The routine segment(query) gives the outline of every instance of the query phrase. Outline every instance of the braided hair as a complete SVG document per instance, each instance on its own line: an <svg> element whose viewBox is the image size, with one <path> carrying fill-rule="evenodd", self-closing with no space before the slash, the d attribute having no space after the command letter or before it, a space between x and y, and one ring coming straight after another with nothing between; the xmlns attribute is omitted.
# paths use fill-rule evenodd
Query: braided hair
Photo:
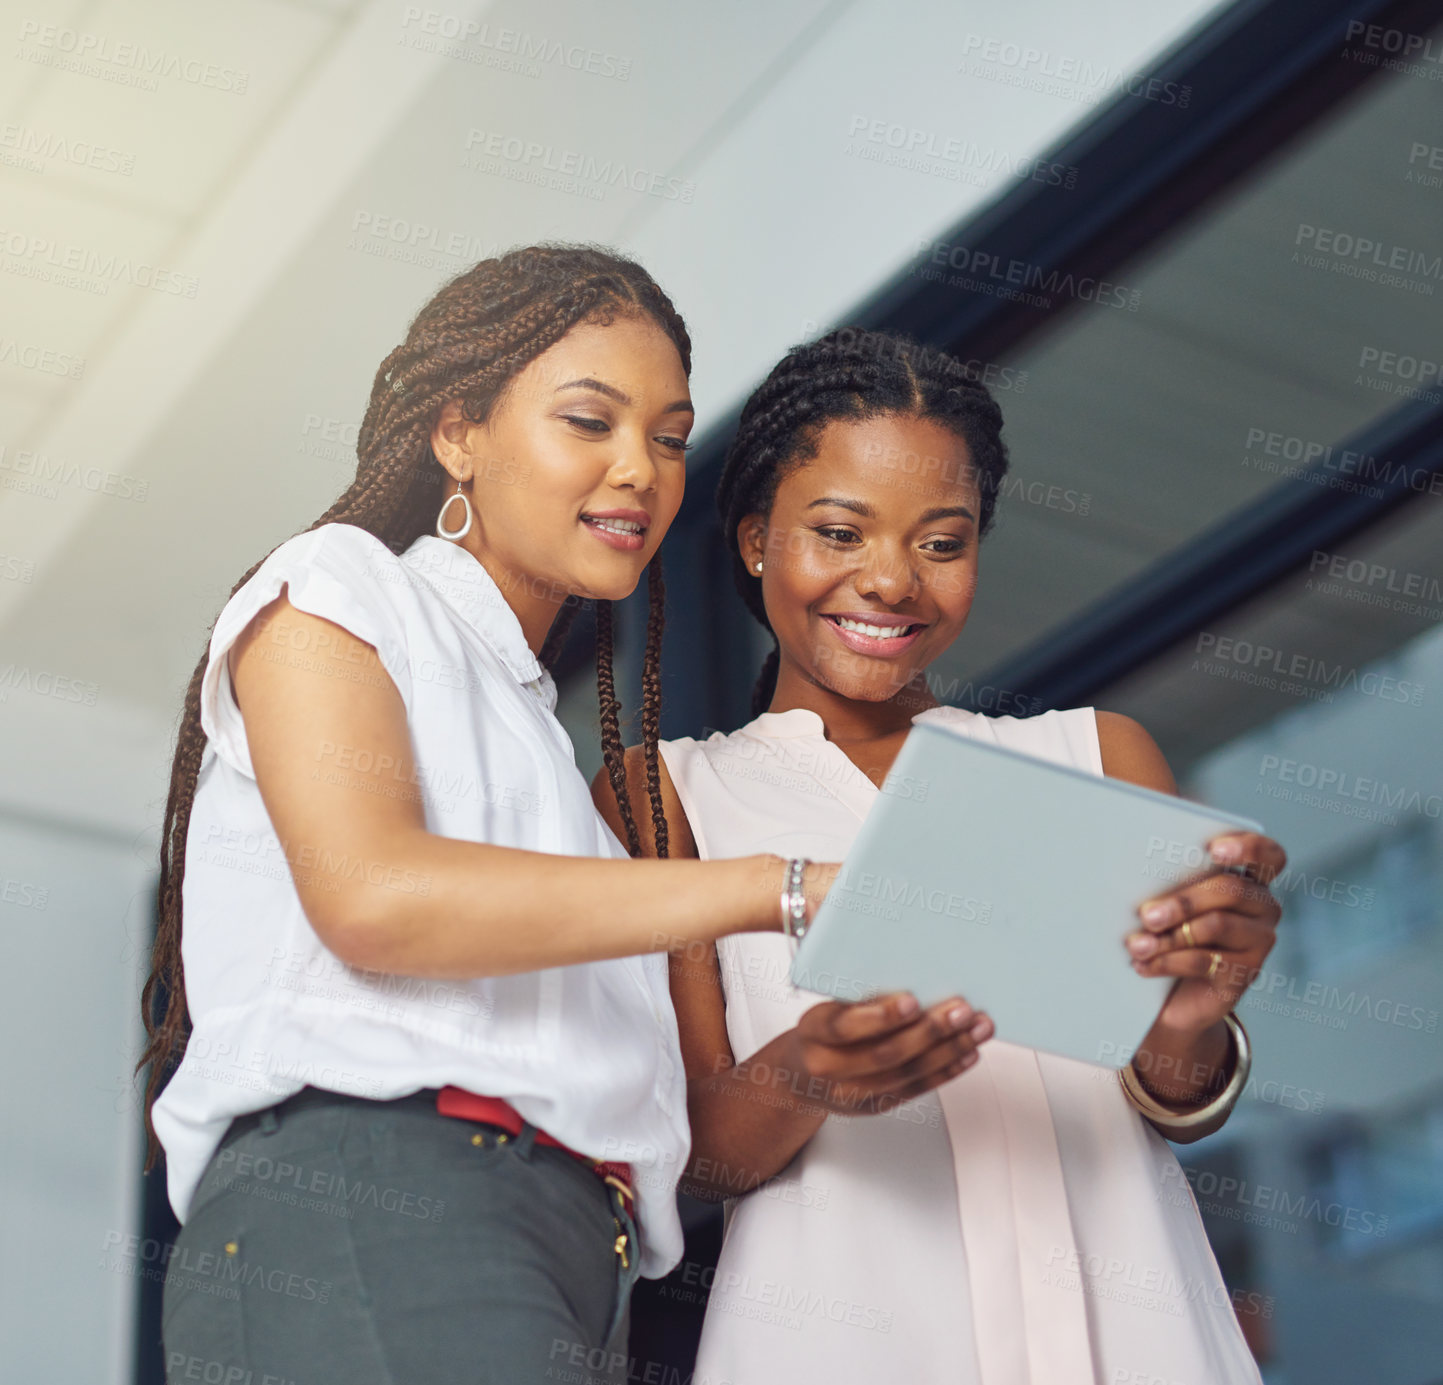
<svg viewBox="0 0 1443 1385"><path fill-rule="evenodd" d="M934 422L948 428L967 445L980 493L979 537L989 529L1008 460L1001 434L1003 422L1000 408L975 373L957 358L894 334L845 326L789 351L747 400L718 485L717 502L736 586L751 614L770 632L759 577L749 569L740 552L739 525L747 514L770 514L780 481L814 455L819 436L828 422L894 415ZM752 715L765 711L775 690L780 658L776 644L765 661L752 696Z"/></svg>
<svg viewBox="0 0 1443 1385"><path fill-rule="evenodd" d="M400 553L432 528L446 476L431 450L430 435L444 405L457 399L468 422L483 423L513 377L578 324L640 315L652 319L676 346L685 372L690 375L691 345L687 329L666 294L638 264L600 247L544 244L526 247L480 262L445 285L419 312L402 342L378 366L357 440L358 466L353 484L308 529L332 523L354 524ZM200 720L200 692L208 655L202 656L189 682L177 739L162 829L156 927L150 970L140 1000L147 1041L136 1070L149 1066L145 1103L149 1170L158 1152L152 1117L153 1104L183 1053L191 1025L185 994L181 947L186 838L206 739ZM650 614L644 663L642 724L649 766L657 757L663 589L658 558L649 567ZM611 602L597 601L597 677L606 763L619 766L622 752L612 667ZM544 664L555 660L580 603L568 596L540 653ZM614 768L610 778L626 823L629 850L634 857L642 850L624 786ZM659 780L649 775L652 822L665 840ZM235 583L233 596L262 565L258 562Z"/></svg>

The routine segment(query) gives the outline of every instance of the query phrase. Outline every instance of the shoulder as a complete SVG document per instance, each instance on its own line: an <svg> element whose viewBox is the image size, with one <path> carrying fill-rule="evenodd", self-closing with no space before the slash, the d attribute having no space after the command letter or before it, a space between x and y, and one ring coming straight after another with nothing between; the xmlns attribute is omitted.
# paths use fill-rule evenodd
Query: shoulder
<svg viewBox="0 0 1443 1385"><path fill-rule="evenodd" d="M1125 715L1098 709L1094 713L1103 767L1105 775L1169 793L1177 793L1177 786L1166 760L1152 736L1135 720Z"/></svg>
<svg viewBox="0 0 1443 1385"><path fill-rule="evenodd" d="M282 544L269 555L262 569L313 570L330 574L358 586L366 586L376 583L392 585L405 579L407 571L403 562L385 543L367 531L351 524L329 523L303 532Z"/></svg>
<svg viewBox="0 0 1443 1385"><path fill-rule="evenodd" d="M264 610L284 614L284 607L335 625L376 650L388 672L405 694L408 634L405 604L400 598L411 578L403 562L379 539L354 525L326 524L294 536L274 550L226 603L211 634L210 656L213 663L231 651ZM294 648L300 650L309 636L302 631Z"/></svg>
<svg viewBox="0 0 1443 1385"><path fill-rule="evenodd" d="M1016 750L1169 793L1176 793L1176 784L1162 752L1148 732L1134 718L1090 707L1049 710L1032 716L988 715L955 708L935 708L924 718Z"/></svg>
<svg viewBox="0 0 1443 1385"><path fill-rule="evenodd" d="M353 525L327 524L295 536L275 549L231 596L213 627L201 690L201 726L211 744L227 762L251 778L254 774L232 674L248 680L261 673L278 674L280 669L338 673L325 683L333 695L338 688L354 686L372 651L409 709L411 694L406 625L392 597L381 573L392 573L401 561L378 539ZM263 638L270 647L264 660L248 657Z"/></svg>
<svg viewBox="0 0 1443 1385"><path fill-rule="evenodd" d="M920 715L917 721L941 725L965 735L1026 754L1100 775L1106 772L1099 751L1099 729L1091 708L1054 709L1030 715L990 714L947 706L940 706Z"/></svg>
<svg viewBox="0 0 1443 1385"><path fill-rule="evenodd" d="M406 564L377 537L353 525L332 523L304 531L283 542L268 555L250 579L230 597L229 606L247 606L246 597L254 591L275 591L285 584L302 589L310 583L319 588L338 587L350 592L354 600L368 605L389 605L395 600L389 594L412 584Z"/></svg>
<svg viewBox="0 0 1443 1385"><path fill-rule="evenodd" d="M645 756L642 746L632 746L624 750L623 765L626 796L638 829L644 856L657 855L655 829ZM667 855L672 858L695 858L697 851L689 821L669 771L666 756L658 753L658 777L662 811L668 835ZM592 781L592 793L596 808L624 846L626 834L609 771L604 765ZM680 743L661 742L668 750Z"/></svg>

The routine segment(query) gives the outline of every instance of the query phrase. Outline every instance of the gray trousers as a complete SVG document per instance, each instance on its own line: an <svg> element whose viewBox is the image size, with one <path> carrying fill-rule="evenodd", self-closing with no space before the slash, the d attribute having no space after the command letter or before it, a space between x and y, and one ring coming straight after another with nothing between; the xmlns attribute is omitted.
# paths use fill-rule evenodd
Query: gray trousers
<svg viewBox="0 0 1443 1385"><path fill-rule="evenodd" d="M438 1115L433 1091L382 1103L306 1089L281 1105L234 1121L206 1171L168 1264L164 1289L163 1334L168 1385L512 1385L600 1385L627 1380L627 1309L639 1259L636 1228L616 1193L586 1166L556 1148L534 1145L534 1127L503 1141L493 1126ZM624 1234L626 1266L615 1247Z"/></svg>

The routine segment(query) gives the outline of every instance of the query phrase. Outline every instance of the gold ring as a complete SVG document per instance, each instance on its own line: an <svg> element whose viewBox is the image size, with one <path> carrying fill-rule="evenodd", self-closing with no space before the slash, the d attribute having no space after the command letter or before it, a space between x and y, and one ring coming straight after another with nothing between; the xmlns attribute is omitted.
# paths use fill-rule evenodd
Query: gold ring
<svg viewBox="0 0 1443 1385"><path fill-rule="evenodd" d="M1179 927L1178 931L1183 939L1184 946L1189 949L1195 948L1197 945L1191 928L1190 921L1184 921Z"/></svg>
<svg viewBox="0 0 1443 1385"><path fill-rule="evenodd" d="M1214 950L1211 954L1211 960L1209 968L1206 974L1206 979L1210 982L1214 979L1222 964L1223 959L1221 953Z"/></svg>

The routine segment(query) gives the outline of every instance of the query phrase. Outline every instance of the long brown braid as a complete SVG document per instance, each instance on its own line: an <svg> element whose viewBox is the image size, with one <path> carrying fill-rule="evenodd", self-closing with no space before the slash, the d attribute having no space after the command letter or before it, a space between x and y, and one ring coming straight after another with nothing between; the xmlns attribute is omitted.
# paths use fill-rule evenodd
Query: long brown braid
<svg viewBox="0 0 1443 1385"><path fill-rule="evenodd" d="M310 527L342 522L363 529L399 553L432 528L446 475L430 450L430 434L445 403L458 399L469 422L483 423L511 379L579 323L641 313L655 322L677 346L685 373L690 374L691 344L685 324L664 292L638 264L599 247L548 244L521 248L477 264L443 287L419 312L403 341L378 366L357 443L358 465L354 482ZM190 1027L181 950L186 839L206 740L200 721L201 684L209 657L206 651L189 681L175 750L162 830L156 926L151 969L140 1002L148 1041L136 1068L149 1067L145 1098L149 1170L158 1153L151 1108L185 1049ZM648 767L656 763L660 689L661 577L656 560L651 564L642 721ZM609 766L622 755L612 667L611 602L597 601L598 684L603 706L603 747ZM544 656L555 657L580 603L568 597L542 650ZM628 798L613 772L611 781L628 827L628 846L634 856L641 852ZM650 795L657 840L664 844L666 832L658 783ZM259 561L236 582L232 596L260 569Z"/></svg>
<svg viewBox="0 0 1443 1385"><path fill-rule="evenodd" d="M648 620L642 679L642 746L656 857L668 856L669 836L663 808L660 781L659 741L661 696L660 659L664 620L665 592L660 553L648 564ZM641 854L641 842L629 795L623 744L619 732L619 703L615 696L612 668L613 623L610 603L597 603L597 674L604 762L623 825L628 849L633 857Z"/></svg>

